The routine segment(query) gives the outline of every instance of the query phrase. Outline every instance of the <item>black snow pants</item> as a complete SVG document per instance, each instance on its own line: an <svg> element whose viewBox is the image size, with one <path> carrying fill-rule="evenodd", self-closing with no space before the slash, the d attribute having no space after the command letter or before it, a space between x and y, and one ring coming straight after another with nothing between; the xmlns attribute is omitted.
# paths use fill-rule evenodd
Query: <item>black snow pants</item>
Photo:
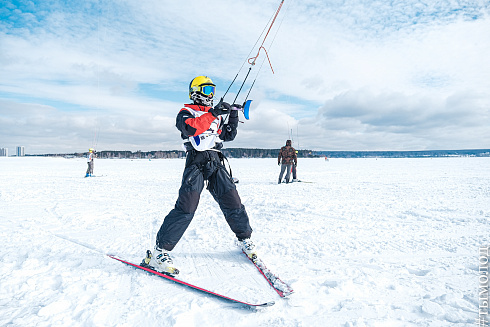
<svg viewBox="0 0 490 327"><path fill-rule="evenodd" d="M171 251L180 240L193 218L199 202L201 193L204 187L204 181L207 180L208 184L207 188L220 207L230 228L235 234L237 238L241 239L250 238L252 231L249 222L248 216L239 196L234 182L224 165L223 156L220 152L209 150L200 152L195 150L191 150L187 152L186 166L183 174L181 186L179 190L179 195L174 207L165 218L163 223L157 235L156 243L158 247L166 250Z"/></svg>

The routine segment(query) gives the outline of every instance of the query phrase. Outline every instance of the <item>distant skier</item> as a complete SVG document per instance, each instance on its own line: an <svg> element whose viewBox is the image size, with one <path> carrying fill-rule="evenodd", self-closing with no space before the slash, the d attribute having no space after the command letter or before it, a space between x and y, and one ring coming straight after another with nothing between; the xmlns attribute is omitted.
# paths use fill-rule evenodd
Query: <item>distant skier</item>
<svg viewBox="0 0 490 327"><path fill-rule="evenodd" d="M215 85L208 76L198 76L191 81L189 88L189 96L193 103L184 105L177 115L176 120L176 127L180 132L186 152L186 162L179 194L175 206L165 218L157 235L155 249L150 259L146 258L144 262L157 271L173 274L179 273L175 266L169 252L174 249L188 227L195 214L204 185L207 180L207 188L218 203L230 228L235 234L244 252L251 258L257 257L254 243L250 239L252 232L246 210L239 196L234 182L224 166L224 156L220 151L223 141L233 141L237 133L238 119L238 110L232 110L232 106L222 101L213 108L213 99L215 92ZM228 115L228 123L225 119L222 115Z"/></svg>
<svg viewBox="0 0 490 327"><path fill-rule="evenodd" d="M89 153L87 156L87 162L88 166L85 177L91 177L93 174L94 165L95 151L95 150L91 148L89 149Z"/></svg>
<svg viewBox="0 0 490 327"><path fill-rule="evenodd" d="M286 183L289 183L291 170L291 165L297 165L297 158L296 151L291 145L291 140L287 140L286 145L281 148L278 157L278 165L281 165L281 169L278 181L279 185L286 170L286 175L285 177Z"/></svg>

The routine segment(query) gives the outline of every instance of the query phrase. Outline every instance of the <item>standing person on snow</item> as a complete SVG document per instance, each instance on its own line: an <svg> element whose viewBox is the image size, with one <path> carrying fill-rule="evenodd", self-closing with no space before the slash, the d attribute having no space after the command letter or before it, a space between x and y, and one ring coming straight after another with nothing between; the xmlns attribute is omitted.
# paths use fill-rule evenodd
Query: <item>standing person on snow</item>
<svg viewBox="0 0 490 327"><path fill-rule="evenodd" d="M194 216L206 180L207 188L220 207L228 224L240 243L243 251L251 258L256 258L255 244L250 240L252 232L247 214L236 189L235 184L224 165L224 156L220 151L223 141L233 141L237 133L238 119L238 111L233 109L228 103L222 101L213 108L213 99L215 92L215 85L208 76L198 76L191 81L189 88L189 96L193 103L184 105L176 117L176 127L180 130L186 152L186 162L178 197L174 207L165 218L157 235L155 249L150 259L146 258L144 262L157 271L172 274L180 273L175 267L169 253L178 243ZM222 115L228 115L228 123Z"/></svg>
<svg viewBox="0 0 490 327"><path fill-rule="evenodd" d="M87 157L87 162L88 166L85 177L91 177L93 173L94 165L95 151L93 148L89 148L89 153Z"/></svg>
<svg viewBox="0 0 490 327"><path fill-rule="evenodd" d="M291 170L291 164L297 165L297 158L296 151L291 145L291 140L287 140L286 145L281 148L278 155L278 165L281 165L281 169L278 181L278 185L282 182L282 178L285 171L287 172L285 177L286 183L289 183L290 176ZM282 160L282 165L280 164Z"/></svg>

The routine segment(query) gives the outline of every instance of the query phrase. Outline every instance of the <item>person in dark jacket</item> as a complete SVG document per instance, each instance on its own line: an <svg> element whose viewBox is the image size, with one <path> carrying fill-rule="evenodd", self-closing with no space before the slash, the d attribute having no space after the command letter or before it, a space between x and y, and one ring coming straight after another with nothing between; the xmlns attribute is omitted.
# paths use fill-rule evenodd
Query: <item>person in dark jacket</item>
<svg viewBox="0 0 490 327"><path fill-rule="evenodd" d="M292 165L297 165L297 158L296 151L291 145L291 140L287 140L286 145L281 148L278 155L278 165L281 165L281 169L278 181L279 185L286 170L286 175L285 177L286 183L289 183Z"/></svg>
<svg viewBox="0 0 490 327"><path fill-rule="evenodd" d="M224 165L224 156L220 151L223 142L234 140L237 134L239 104L231 106L227 103L222 101L213 108L213 99L215 92L215 85L208 76L198 76L191 81L189 88L189 96L193 103L184 105L176 117L176 127L180 132L186 152L186 162L178 197L174 207L165 218L156 237L156 245L153 254L144 260L153 269L162 272L172 274L179 274L169 253L177 244L192 220L196 211L205 182L207 180L207 188L218 204L230 228L240 242L242 249L252 260L258 256L254 244L250 238L252 233L248 215L236 189L236 185Z"/></svg>

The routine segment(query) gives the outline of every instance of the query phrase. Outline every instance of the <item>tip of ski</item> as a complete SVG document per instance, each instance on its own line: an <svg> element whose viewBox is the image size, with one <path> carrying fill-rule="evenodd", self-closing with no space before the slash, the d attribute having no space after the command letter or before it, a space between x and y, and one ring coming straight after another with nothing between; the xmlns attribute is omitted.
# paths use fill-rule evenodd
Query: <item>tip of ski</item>
<svg viewBox="0 0 490 327"><path fill-rule="evenodd" d="M272 302L267 302L262 304L258 304L254 305L252 303L252 306L259 307L269 307L274 305L275 303L275 301L270 301Z"/></svg>
<svg viewBox="0 0 490 327"><path fill-rule="evenodd" d="M266 267L264 263L261 259L257 257L253 259L249 257L246 253L242 251L246 256L256 267L262 275L268 282L270 285L281 297L285 298L294 293L294 290L286 283L281 280L278 276L274 274Z"/></svg>
<svg viewBox="0 0 490 327"><path fill-rule="evenodd" d="M126 264L159 276L177 283L208 294L211 295L240 304L247 305L247 306L256 308L261 307L269 307L274 305L275 303L274 301L259 303L251 303L226 296L198 286L184 281L177 277L169 274L159 272L148 267L138 264L132 263L121 258L114 254L109 254L108 252L107 256L111 258Z"/></svg>

